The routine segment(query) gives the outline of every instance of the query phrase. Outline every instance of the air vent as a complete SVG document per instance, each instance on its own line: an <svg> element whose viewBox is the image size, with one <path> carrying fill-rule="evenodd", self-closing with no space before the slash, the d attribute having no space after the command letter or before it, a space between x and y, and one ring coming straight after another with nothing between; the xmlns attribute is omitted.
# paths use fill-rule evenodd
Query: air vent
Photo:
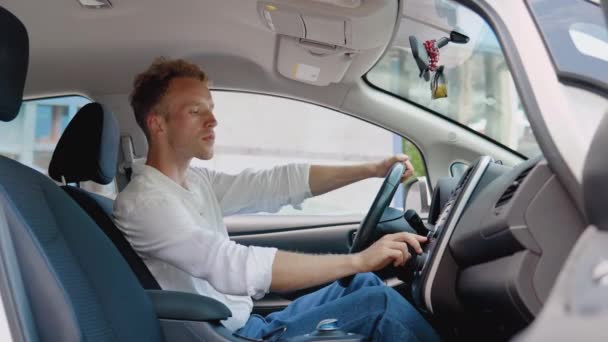
<svg viewBox="0 0 608 342"><path fill-rule="evenodd" d="M531 166L520 173L514 181L510 184L497 202L495 208L501 207L502 206L509 202L509 201L514 195L519 186L523 181L528 174L532 170Z"/></svg>

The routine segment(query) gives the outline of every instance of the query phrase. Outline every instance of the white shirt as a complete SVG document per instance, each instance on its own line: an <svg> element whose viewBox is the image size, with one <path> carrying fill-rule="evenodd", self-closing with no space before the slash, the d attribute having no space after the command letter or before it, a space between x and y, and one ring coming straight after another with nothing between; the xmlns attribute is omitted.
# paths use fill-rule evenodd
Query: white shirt
<svg viewBox="0 0 608 342"><path fill-rule="evenodd" d="M157 281L162 289L191 292L211 297L224 303L232 312L232 317L222 322L228 329L235 330L243 326L249 317L253 306L251 298L259 299L268 293L272 277L272 266L277 249L239 245L229 239L223 216L240 213L249 213L262 211L276 212L285 204L296 205L311 196L308 179L309 175L309 164L292 164L256 172L248 169L235 176L201 168L188 168L185 189L155 168L143 164L134 166L134 177L125 189L118 195L114 204L114 220Z"/></svg>

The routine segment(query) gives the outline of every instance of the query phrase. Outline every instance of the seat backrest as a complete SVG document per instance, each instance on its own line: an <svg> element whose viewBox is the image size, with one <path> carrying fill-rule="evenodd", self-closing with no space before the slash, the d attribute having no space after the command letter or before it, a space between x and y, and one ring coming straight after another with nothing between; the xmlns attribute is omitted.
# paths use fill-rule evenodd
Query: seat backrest
<svg viewBox="0 0 608 342"><path fill-rule="evenodd" d="M602 119L594 135L593 139L586 157L585 164L583 171L583 199L588 222L596 226L601 230L608 231L608 212L605 205L608 201L608 160L606 159L605 150L608 146L608 112Z"/></svg>
<svg viewBox="0 0 608 342"><path fill-rule="evenodd" d="M0 181L3 206L11 217L5 220L11 228L12 238L19 242L29 239L29 243L15 244L19 266L26 285L25 290L39 338L43 340L130 341L160 341L162 334L152 304L126 263L111 243L91 219L69 196L47 177L32 169L8 158L0 157ZM10 121L18 111L26 72L28 48L27 32L19 20L0 6L0 121Z"/></svg>
<svg viewBox="0 0 608 342"><path fill-rule="evenodd" d="M49 175L58 182L78 183L88 181L93 181L100 184L109 184L115 177L117 164L119 136L119 127L113 114L104 106L98 103L89 103L80 109L65 129L54 151L49 167ZM159 285L147 267L131 246L122 233L114 224L112 218L113 200L70 185L66 185L62 187L98 225L119 251L139 280L144 289L160 289Z"/></svg>

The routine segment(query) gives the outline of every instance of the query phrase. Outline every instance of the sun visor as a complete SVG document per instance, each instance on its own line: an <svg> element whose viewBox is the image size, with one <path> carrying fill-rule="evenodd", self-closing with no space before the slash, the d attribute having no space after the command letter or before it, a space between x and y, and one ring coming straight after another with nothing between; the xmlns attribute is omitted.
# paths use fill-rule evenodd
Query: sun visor
<svg viewBox="0 0 608 342"><path fill-rule="evenodd" d="M280 36L279 47L279 54L277 62L278 70L283 76L302 82L322 86L341 81L352 61L352 51L347 49L332 45L327 45L286 36Z"/></svg>
<svg viewBox="0 0 608 342"><path fill-rule="evenodd" d="M347 38L347 32L350 32L350 22L342 18L329 18L314 16L302 16L302 17L306 30L305 38L308 40L316 41L345 46L349 45L350 41L350 37Z"/></svg>
<svg viewBox="0 0 608 342"><path fill-rule="evenodd" d="M322 86L340 82L344 77L353 61L361 52L376 49L384 49L391 36L397 20L397 2L388 0L371 2L338 0L308 1L262 1L258 2L258 10L266 26L278 35L277 70L285 77L305 83Z"/></svg>
<svg viewBox="0 0 608 342"><path fill-rule="evenodd" d="M275 7L269 5L263 12L267 25L274 31L280 34L290 36L304 38L306 37L306 32L304 22L302 17L298 12L274 9Z"/></svg>
<svg viewBox="0 0 608 342"><path fill-rule="evenodd" d="M277 8L273 10L264 9L264 17L268 26L272 28L278 34L332 44L347 46L347 26L351 26L349 22L342 18L331 18L307 15L302 15L296 12L288 10L280 10L275 5L267 8Z"/></svg>

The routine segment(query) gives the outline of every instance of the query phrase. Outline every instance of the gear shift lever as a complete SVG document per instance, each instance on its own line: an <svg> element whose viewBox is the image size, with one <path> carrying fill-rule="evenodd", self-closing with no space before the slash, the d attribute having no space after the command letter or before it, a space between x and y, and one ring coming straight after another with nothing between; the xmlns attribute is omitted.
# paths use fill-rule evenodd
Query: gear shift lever
<svg viewBox="0 0 608 342"><path fill-rule="evenodd" d="M326 319L319 322L315 331L309 333L304 335L297 336L283 340L286 342L327 342L331 341L350 342L361 342L369 340L364 336L352 333L348 333L342 330L338 326L338 320L334 318Z"/></svg>

